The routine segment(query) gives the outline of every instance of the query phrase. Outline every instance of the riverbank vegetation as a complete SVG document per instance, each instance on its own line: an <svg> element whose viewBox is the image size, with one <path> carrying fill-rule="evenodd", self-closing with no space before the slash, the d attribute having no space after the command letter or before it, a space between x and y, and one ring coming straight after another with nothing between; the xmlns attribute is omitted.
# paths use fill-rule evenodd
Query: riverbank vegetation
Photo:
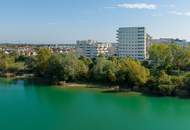
<svg viewBox="0 0 190 130"><path fill-rule="evenodd" d="M42 48L38 50L38 55L34 57L30 57L18 56L16 53L8 55L0 52L0 69L1 75L16 75L24 73L32 73L36 77L46 80L49 84L63 84L66 82L87 82L101 84L105 84L109 86L118 86L115 88L124 89L128 89L142 92L148 94L158 95L163 96L190 96L190 47L181 47L177 45L155 44L150 47L149 53L149 60L142 62L136 60L129 57L121 58L113 57L107 58L103 56L99 56L98 58L94 59L83 57L78 57L75 53L59 54L52 54L48 48Z"/></svg>

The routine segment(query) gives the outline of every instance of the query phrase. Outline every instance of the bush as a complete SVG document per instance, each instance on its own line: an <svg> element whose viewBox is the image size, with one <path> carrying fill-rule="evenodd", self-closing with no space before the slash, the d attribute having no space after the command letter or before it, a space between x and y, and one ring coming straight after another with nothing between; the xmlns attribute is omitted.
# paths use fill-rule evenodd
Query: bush
<svg viewBox="0 0 190 130"><path fill-rule="evenodd" d="M190 92L190 74L187 74L184 78L183 83L184 81L184 88Z"/></svg>
<svg viewBox="0 0 190 130"><path fill-rule="evenodd" d="M170 96L174 95L175 89L176 89L175 85L159 85L158 88L161 95L166 96Z"/></svg>
<svg viewBox="0 0 190 130"><path fill-rule="evenodd" d="M150 77L148 81L146 82L145 87L149 89L149 91L152 91L157 89L159 85L158 80L158 79L154 77Z"/></svg>
<svg viewBox="0 0 190 130"><path fill-rule="evenodd" d="M115 63L113 61L105 59L105 57L100 57L94 62L96 62L93 68L92 67L93 71L93 77L96 81L103 82L108 82L112 84L114 84L115 83L117 78L116 77L117 67Z"/></svg>
<svg viewBox="0 0 190 130"><path fill-rule="evenodd" d="M162 71L161 70L160 75L158 80L159 84L167 85L171 85L172 84L171 79L171 77L164 72L166 71Z"/></svg>
<svg viewBox="0 0 190 130"><path fill-rule="evenodd" d="M176 86L178 88L180 88L184 86L184 78L181 76L171 76L171 80L172 84Z"/></svg>
<svg viewBox="0 0 190 130"><path fill-rule="evenodd" d="M150 74L149 69L145 68L146 67L142 66L140 62L130 58L128 58L126 63L127 65L127 70L129 78L129 80L133 82L135 85L139 86L143 86L148 80L150 76Z"/></svg>
<svg viewBox="0 0 190 130"><path fill-rule="evenodd" d="M174 95L174 94L177 84L178 84L182 83L179 81L181 80L176 78L177 80L176 79L175 84L173 83L175 79L170 76L165 73L165 71L161 71L159 76L157 77L152 77L147 81L146 86L149 90L150 93L156 94L164 96L169 96Z"/></svg>

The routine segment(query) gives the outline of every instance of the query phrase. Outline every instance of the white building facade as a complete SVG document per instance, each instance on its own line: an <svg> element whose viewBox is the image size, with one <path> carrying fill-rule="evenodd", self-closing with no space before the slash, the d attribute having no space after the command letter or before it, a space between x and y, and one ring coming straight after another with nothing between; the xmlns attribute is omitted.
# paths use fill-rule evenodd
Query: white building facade
<svg viewBox="0 0 190 130"><path fill-rule="evenodd" d="M95 58L101 55L108 56L109 56L109 49L111 44L102 42L98 42L93 40L85 40L81 41L77 41L77 51L79 55L91 58Z"/></svg>
<svg viewBox="0 0 190 130"><path fill-rule="evenodd" d="M139 60L144 60L148 58L148 49L151 43L150 41L151 37L146 33L146 31L145 27L123 27L125 28L120 28L117 30L118 48L118 56L121 57L132 57Z"/></svg>
<svg viewBox="0 0 190 130"><path fill-rule="evenodd" d="M75 49L76 48L76 44L57 44L57 46L56 44L57 48L64 49Z"/></svg>

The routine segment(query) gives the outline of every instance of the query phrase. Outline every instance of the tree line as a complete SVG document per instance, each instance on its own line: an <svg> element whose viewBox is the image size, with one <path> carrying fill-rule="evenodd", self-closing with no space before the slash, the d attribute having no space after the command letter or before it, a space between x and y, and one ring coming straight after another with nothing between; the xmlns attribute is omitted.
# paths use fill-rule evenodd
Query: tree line
<svg viewBox="0 0 190 130"><path fill-rule="evenodd" d="M36 77L40 77L47 80L52 84L56 84L61 81L70 82L91 82L98 83L107 84L111 86L117 85L124 89L129 89L139 91L146 93L167 96L189 96L190 94L190 47L181 47L175 44L170 45L164 44L153 44L149 50L149 60L141 62L137 60L130 57L125 57L121 58L115 57L109 57L109 58L102 56L92 59L85 57L79 57L76 53L72 52L65 54L51 53L51 50L48 48L40 48L37 56L30 57L18 56L15 54L7 55L0 52L0 72L10 72L13 68L14 72L24 71L34 73Z"/></svg>

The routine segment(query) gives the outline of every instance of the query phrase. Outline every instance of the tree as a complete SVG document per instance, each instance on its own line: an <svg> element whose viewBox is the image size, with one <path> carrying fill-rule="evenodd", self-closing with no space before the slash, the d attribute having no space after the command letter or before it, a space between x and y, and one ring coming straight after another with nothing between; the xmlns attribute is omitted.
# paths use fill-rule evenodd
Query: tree
<svg viewBox="0 0 190 130"><path fill-rule="evenodd" d="M126 62L127 67L127 71L129 78L130 82L131 81L136 85L141 86L145 84L148 80L150 76L150 73L148 69L142 66L140 62L130 58L128 58Z"/></svg>
<svg viewBox="0 0 190 130"><path fill-rule="evenodd" d="M186 76L185 74L184 81L184 87L189 93L190 91L190 74L189 72Z"/></svg>
<svg viewBox="0 0 190 130"><path fill-rule="evenodd" d="M186 68L190 63L190 47L185 47L185 48L180 46L176 44L167 45L165 44L156 44L158 45L153 45L150 49L149 54L150 52L151 68L155 71L153 72L163 70L167 71L167 73L171 73L172 71L176 71L176 69L179 73L179 71Z"/></svg>
<svg viewBox="0 0 190 130"><path fill-rule="evenodd" d="M169 46L170 45L162 44L154 44L154 46L153 44L149 50L149 53L150 57L151 65L154 71L159 70L166 70L172 66L173 57L172 54L171 50Z"/></svg>
<svg viewBox="0 0 190 130"><path fill-rule="evenodd" d="M96 80L102 82L110 83L112 84L116 82L116 65L111 60L107 60L104 56L101 56L97 58L95 64L93 68L93 76L95 79Z"/></svg>
<svg viewBox="0 0 190 130"><path fill-rule="evenodd" d="M3 72L7 72L11 65L12 66L14 64L15 60L15 58L11 56L7 55L3 53L2 53L0 57L0 68Z"/></svg>
<svg viewBox="0 0 190 130"><path fill-rule="evenodd" d="M108 59L103 68L103 72L105 76L106 80L105 78L106 81L111 83L115 83L117 79L116 76L117 68L116 70L117 67L115 63L109 60Z"/></svg>
<svg viewBox="0 0 190 130"><path fill-rule="evenodd" d="M91 58L86 57L82 56L78 59L81 61L83 61L83 63L86 63L84 64L90 67L92 67L93 63L91 59Z"/></svg>
<svg viewBox="0 0 190 130"><path fill-rule="evenodd" d="M159 84L161 84L170 85L171 83L171 79L169 75L164 72L166 71L162 71L161 70L160 75L158 79Z"/></svg>
<svg viewBox="0 0 190 130"><path fill-rule="evenodd" d="M117 79L117 83L121 85L127 84L126 83L130 85L131 84L129 80L128 79L127 63L127 58L120 58L116 60L114 57L113 62L116 63L117 69L118 69L116 75Z"/></svg>
<svg viewBox="0 0 190 130"><path fill-rule="evenodd" d="M190 49L189 47L183 48L179 46L174 44L175 45L170 45L171 53L172 51L173 60L172 64L174 69L176 69L180 70L186 67L190 62L190 52L189 48Z"/></svg>
<svg viewBox="0 0 190 130"><path fill-rule="evenodd" d="M77 56L75 55L77 54L71 53L67 53L69 54L65 54L63 58L62 63L64 70L64 80L69 81L74 81L80 79L82 79L87 75L88 71L88 66L86 66L84 62L79 60Z"/></svg>
<svg viewBox="0 0 190 130"><path fill-rule="evenodd" d="M44 74L47 70L49 60L52 54L51 55L51 50L48 48L40 48L37 54L36 59L36 64L35 62L36 66L36 73L43 76Z"/></svg>
<svg viewBox="0 0 190 130"><path fill-rule="evenodd" d="M48 81L50 81L50 83L57 83L59 81L63 80L64 78L63 79L64 71L63 73L64 69L62 63L63 58L62 57L62 56L58 54L55 54L51 56L48 63L47 69L44 76L45 76Z"/></svg>
<svg viewBox="0 0 190 130"><path fill-rule="evenodd" d="M106 62L106 61L105 57L100 56L100 57L97 58L94 65L93 70L93 78L98 81L105 81L104 69L103 71L104 67L104 66Z"/></svg>

